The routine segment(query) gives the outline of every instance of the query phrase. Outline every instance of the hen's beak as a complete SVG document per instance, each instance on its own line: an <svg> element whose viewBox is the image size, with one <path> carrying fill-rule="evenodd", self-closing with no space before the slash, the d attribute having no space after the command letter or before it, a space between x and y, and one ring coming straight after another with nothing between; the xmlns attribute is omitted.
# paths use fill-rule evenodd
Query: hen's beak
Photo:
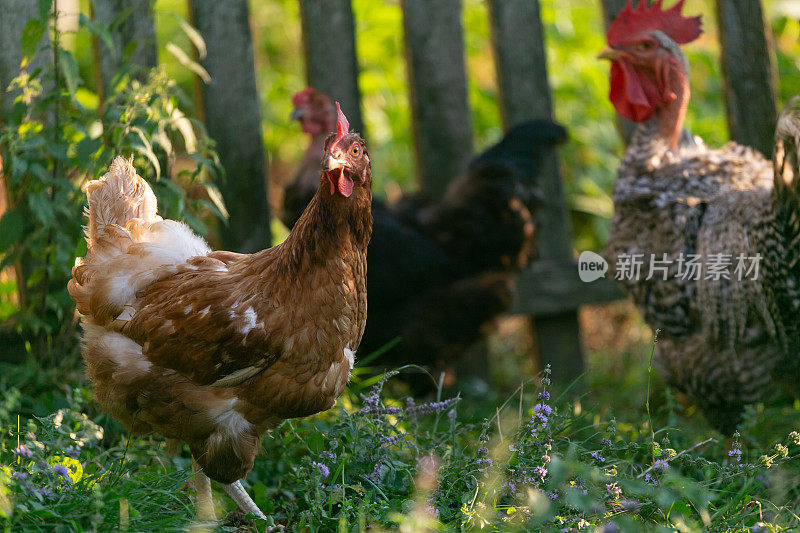
<svg viewBox="0 0 800 533"><path fill-rule="evenodd" d="M615 49L610 47L607 47L601 51L597 57L599 59L606 59L614 61L620 59L624 53L624 52Z"/></svg>
<svg viewBox="0 0 800 533"><path fill-rule="evenodd" d="M327 154L323 162L322 170L325 172L328 172L339 169L349 166L346 160L342 159L338 159L331 154Z"/></svg>
<svg viewBox="0 0 800 533"><path fill-rule="evenodd" d="M299 120L303 118L305 114L303 110L299 108L295 108L292 112L290 116L290 120Z"/></svg>

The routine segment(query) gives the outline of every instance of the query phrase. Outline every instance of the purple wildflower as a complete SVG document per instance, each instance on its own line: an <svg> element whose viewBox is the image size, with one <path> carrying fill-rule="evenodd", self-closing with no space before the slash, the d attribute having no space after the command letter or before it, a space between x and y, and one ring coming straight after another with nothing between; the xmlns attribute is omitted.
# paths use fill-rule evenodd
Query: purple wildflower
<svg viewBox="0 0 800 533"><path fill-rule="evenodd" d="M733 436L732 449L728 453L728 455L736 460L736 463L741 463L742 449L741 451L740 435L738 431L736 431Z"/></svg>
<svg viewBox="0 0 800 533"><path fill-rule="evenodd" d="M330 471L327 465L319 462L314 461L312 464L312 470L317 474L325 478L326 478L330 475Z"/></svg>
<svg viewBox="0 0 800 533"><path fill-rule="evenodd" d="M72 458L76 459L78 458L80 454L81 448L80 446L75 446L69 445L65 450L65 454Z"/></svg>
<svg viewBox="0 0 800 533"><path fill-rule="evenodd" d="M51 467L54 474L60 475L66 479L66 480L71 481L71 479L69 475L69 471L66 466L57 463Z"/></svg>
<svg viewBox="0 0 800 533"><path fill-rule="evenodd" d="M516 494L517 489L517 485L516 484L512 479L509 479L505 482L504 487L505 491L510 495L512 495Z"/></svg>
<svg viewBox="0 0 800 533"><path fill-rule="evenodd" d="M46 499L51 499L55 498L55 494L49 489L47 488L41 488L43 489L38 489L36 492L42 497Z"/></svg>
<svg viewBox="0 0 800 533"><path fill-rule="evenodd" d="M548 472L546 468L542 466L538 466L534 468L533 472L534 476L540 478L543 482L544 480L548 474Z"/></svg>
<svg viewBox="0 0 800 533"><path fill-rule="evenodd" d="M555 501L557 500L559 496L558 495L556 492L549 492L551 493L547 493L547 495L551 501Z"/></svg>
<svg viewBox="0 0 800 533"><path fill-rule="evenodd" d="M366 407L354 413L360 415L396 415L401 413L402 409L398 407Z"/></svg>
<svg viewBox="0 0 800 533"><path fill-rule="evenodd" d="M451 422L455 421L456 416L456 412L455 409L451 409L448 413L448 418Z"/></svg>
<svg viewBox="0 0 800 533"><path fill-rule="evenodd" d="M478 458L476 462L476 466L481 469L493 466L493 461L488 457L489 449L484 445L477 450L477 454Z"/></svg>
<svg viewBox="0 0 800 533"><path fill-rule="evenodd" d="M663 459L657 459L653 464L653 468L655 469L666 470L669 466L669 464L667 460Z"/></svg>
<svg viewBox="0 0 800 533"><path fill-rule="evenodd" d="M377 408L379 401L379 392L377 389L373 389L367 394L363 396L364 406L370 408Z"/></svg>
<svg viewBox="0 0 800 533"><path fill-rule="evenodd" d="M605 458L600 455L600 453L596 451L592 451L591 453L590 451L590 456L596 461L599 463L603 463L605 462Z"/></svg>
<svg viewBox="0 0 800 533"><path fill-rule="evenodd" d="M644 477L645 482L655 485L657 485L657 481L654 476L653 477L650 473L646 473Z"/></svg>
<svg viewBox="0 0 800 533"><path fill-rule="evenodd" d="M544 401L549 401L550 399L550 393L546 390L542 390L542 391L538 393L537 398Z"/></svg>
<svg viewBox="0 0 800 533"><path fill-rule="evenodd" d="M443 401L435 402L425 403L410 407L406 407L406 414L429 414L442 412L449 409L459 401L459 398L451 398Z"/></svg>
<svg viewBox="0 0 800 533"><path fill-rule="evenodd" d="M611 447L613 444L610 439L604 438L600 440L600 442L602 446L607 447Z"/></svg>
<svg viewBox="0 0 800 533"><path fill-rule="evenodd" d="M542 428L547 427L550 415L552 414L552 407L543 401L538 403L534 407L534 413L531 419L531 424ZM535 439L536 434L532 431L532 435Z"/></svg>
<svg viewBox="0 0 800 533"><path fill-rule="evenodd" d="M11 477L11 479L19 481L24 480L29 476L26 472L14 472Z"/></svg>
<svg viewBox="0 0 800 533"><path fill-rule="evenodd" d="M25 458L30 458L33 456L33 452L25 445L21 445L13 450L13 453L20 457Z"/></svg>
<svg viewBox="0 0 800 533"><path fill-rule="evenodd" d="M548 404L544 403L537 403L534 408L534 414L546 422L547 418L552 414L552 408Z"/></svg>
<svg viewBox="0 0 800 533"><path fill-rule="evenodd" d="M336 461L337 457L337 453L326 450L319 453L320 458L321 458L326 460L332 462Z"/></svg>
<svg viewBox="0 0 800 533"><path fill-rule="evenodd" d="M374 465L373 472L365 476L368 479L377 485L380 481L381 477L381 473L382 461L380 460Z"/></svg>
<svg viewBox="0 0 800 533"><path fill-rule="evenodd" d="M396 415L401 413L402 409L398 407L386 407L380 405L380 392L383 381L377 385L367 394L363 396L364 407L355 413L359 415Z"/></svg>
<svg viewBox="0 0 800 533"><path fill-rule="evenodd" d="M405 437L401 434L391 436L386 437L382 437L378 440L381 446L390 446L396 444Z"/></svg>
<svg viewBox="0 0 800 533"><path fill-rule="evenodd" d="M622 494L622 490L615 481L611 483L606 485L606 489L610 497L614 498L618 498Z"/></svg>
<svg viewBox="0 0 800 533"><path fill-rule="evenodd" d="M435 495L431 493L426 499L426 509L427 513L437 519L439 518L439 511L436 507Z"/></svg>

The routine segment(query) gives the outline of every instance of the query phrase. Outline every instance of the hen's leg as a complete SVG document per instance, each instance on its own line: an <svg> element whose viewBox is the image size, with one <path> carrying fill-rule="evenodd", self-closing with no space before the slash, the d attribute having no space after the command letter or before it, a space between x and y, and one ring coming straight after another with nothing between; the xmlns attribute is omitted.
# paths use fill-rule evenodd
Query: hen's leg
<svg viewBox="0 0 800 533"><path fill-rule="evenodd" d="M260 518L266 520L266 516L264 514L256 505L243 487L240 481L237 481L229 485L222 485L224 490L233 500L242 511L246 513L251 513L251 512Z"/></svg>
<svg viewBox="0 0 800 533"><path fill-rule="evenodd" d="M197 463L193 460L193 466L196 473L194 479L194 485L197 493L196 504L197 516L198 520L205 522L209 521L214 522L216 521L212 494L210 480L202 471Z"/></svg>

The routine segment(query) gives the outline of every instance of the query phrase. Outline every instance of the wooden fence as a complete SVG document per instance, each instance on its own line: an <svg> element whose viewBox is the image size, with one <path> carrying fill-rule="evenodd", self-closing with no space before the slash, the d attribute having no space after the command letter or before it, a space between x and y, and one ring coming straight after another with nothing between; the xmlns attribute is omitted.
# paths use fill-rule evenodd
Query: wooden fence
<svg viewBox="0 0 800 533"><path fill-rule="evenodd" d="M265 186L265 165L247 0L188 0L192 21L206 42L206 54L198 59L212 79L202 85L204 119L211 136L217 140L220 156L229 176L237 177L221 189L228 203L232 203L230 229L223 243L234 250L251 251L265 246L268 214ZM464 170L472 154L472 131L467 92L461 0L401 0L417 171L420 188L437 195ZM536 332L541 363L551 363L555 379L568 380L584 371L577 311L583 305L622 298L613 281L579 282L574 257L570 220L555 151L548 156L539 184L546 203L539 217L539 260L520 276L513 313L530 315ZM722 48L722 65L730 137L770 155L776 114L775 70L770 33L766 31L760 0L716 0ZM487 0L500 97L498 102L505 129L521 121L554 115L547 75L545 40L538 0ZM354 17L350 0L300 0L307 82L341 102L353 128L367 135L361 113ZM92 0L94 17L107 22L129 9L136 14L116 32L118 53L112 56L105 46L96 45L103 79L113 70L112 62L126 46L137 46L134 59L147 67L155 64L153 20L150 0ZM24 0L0 0L0 38L6 51L0 58L0 83L7 87L10 71L19 65L18 39L27 11L36 11L35 3ZM598 0L607 24L627 0ZM620 123L620 132L627 137L632 125Z"/></svg>

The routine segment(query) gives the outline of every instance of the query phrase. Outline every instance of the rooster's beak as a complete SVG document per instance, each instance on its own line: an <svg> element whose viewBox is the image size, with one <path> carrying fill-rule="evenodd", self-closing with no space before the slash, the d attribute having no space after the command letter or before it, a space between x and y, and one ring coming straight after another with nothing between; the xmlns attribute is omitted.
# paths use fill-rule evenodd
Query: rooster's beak
<svg viewBox="0 0 800 533"><path fill-rule="evenodd" d="M625 52L609 47L604 48L597 57L599 59L606 59L614 61L620 59Z"/></svg>
<svg viewBox="0 0 800 533"><path fill-rule="evenodd" d="M302 109L296 108L292 111L292 112L290 116L290 120L299 120L303 118L305 113Z"/></svg>
<svg viewBox="0 0 800 533"><path fill-rule="evenodd" d="M346 160L342 159L337 159L332 155L328 154L324 160L322 168L323 172L329 172L333 170L340 169L349 166Z"/></svg>

